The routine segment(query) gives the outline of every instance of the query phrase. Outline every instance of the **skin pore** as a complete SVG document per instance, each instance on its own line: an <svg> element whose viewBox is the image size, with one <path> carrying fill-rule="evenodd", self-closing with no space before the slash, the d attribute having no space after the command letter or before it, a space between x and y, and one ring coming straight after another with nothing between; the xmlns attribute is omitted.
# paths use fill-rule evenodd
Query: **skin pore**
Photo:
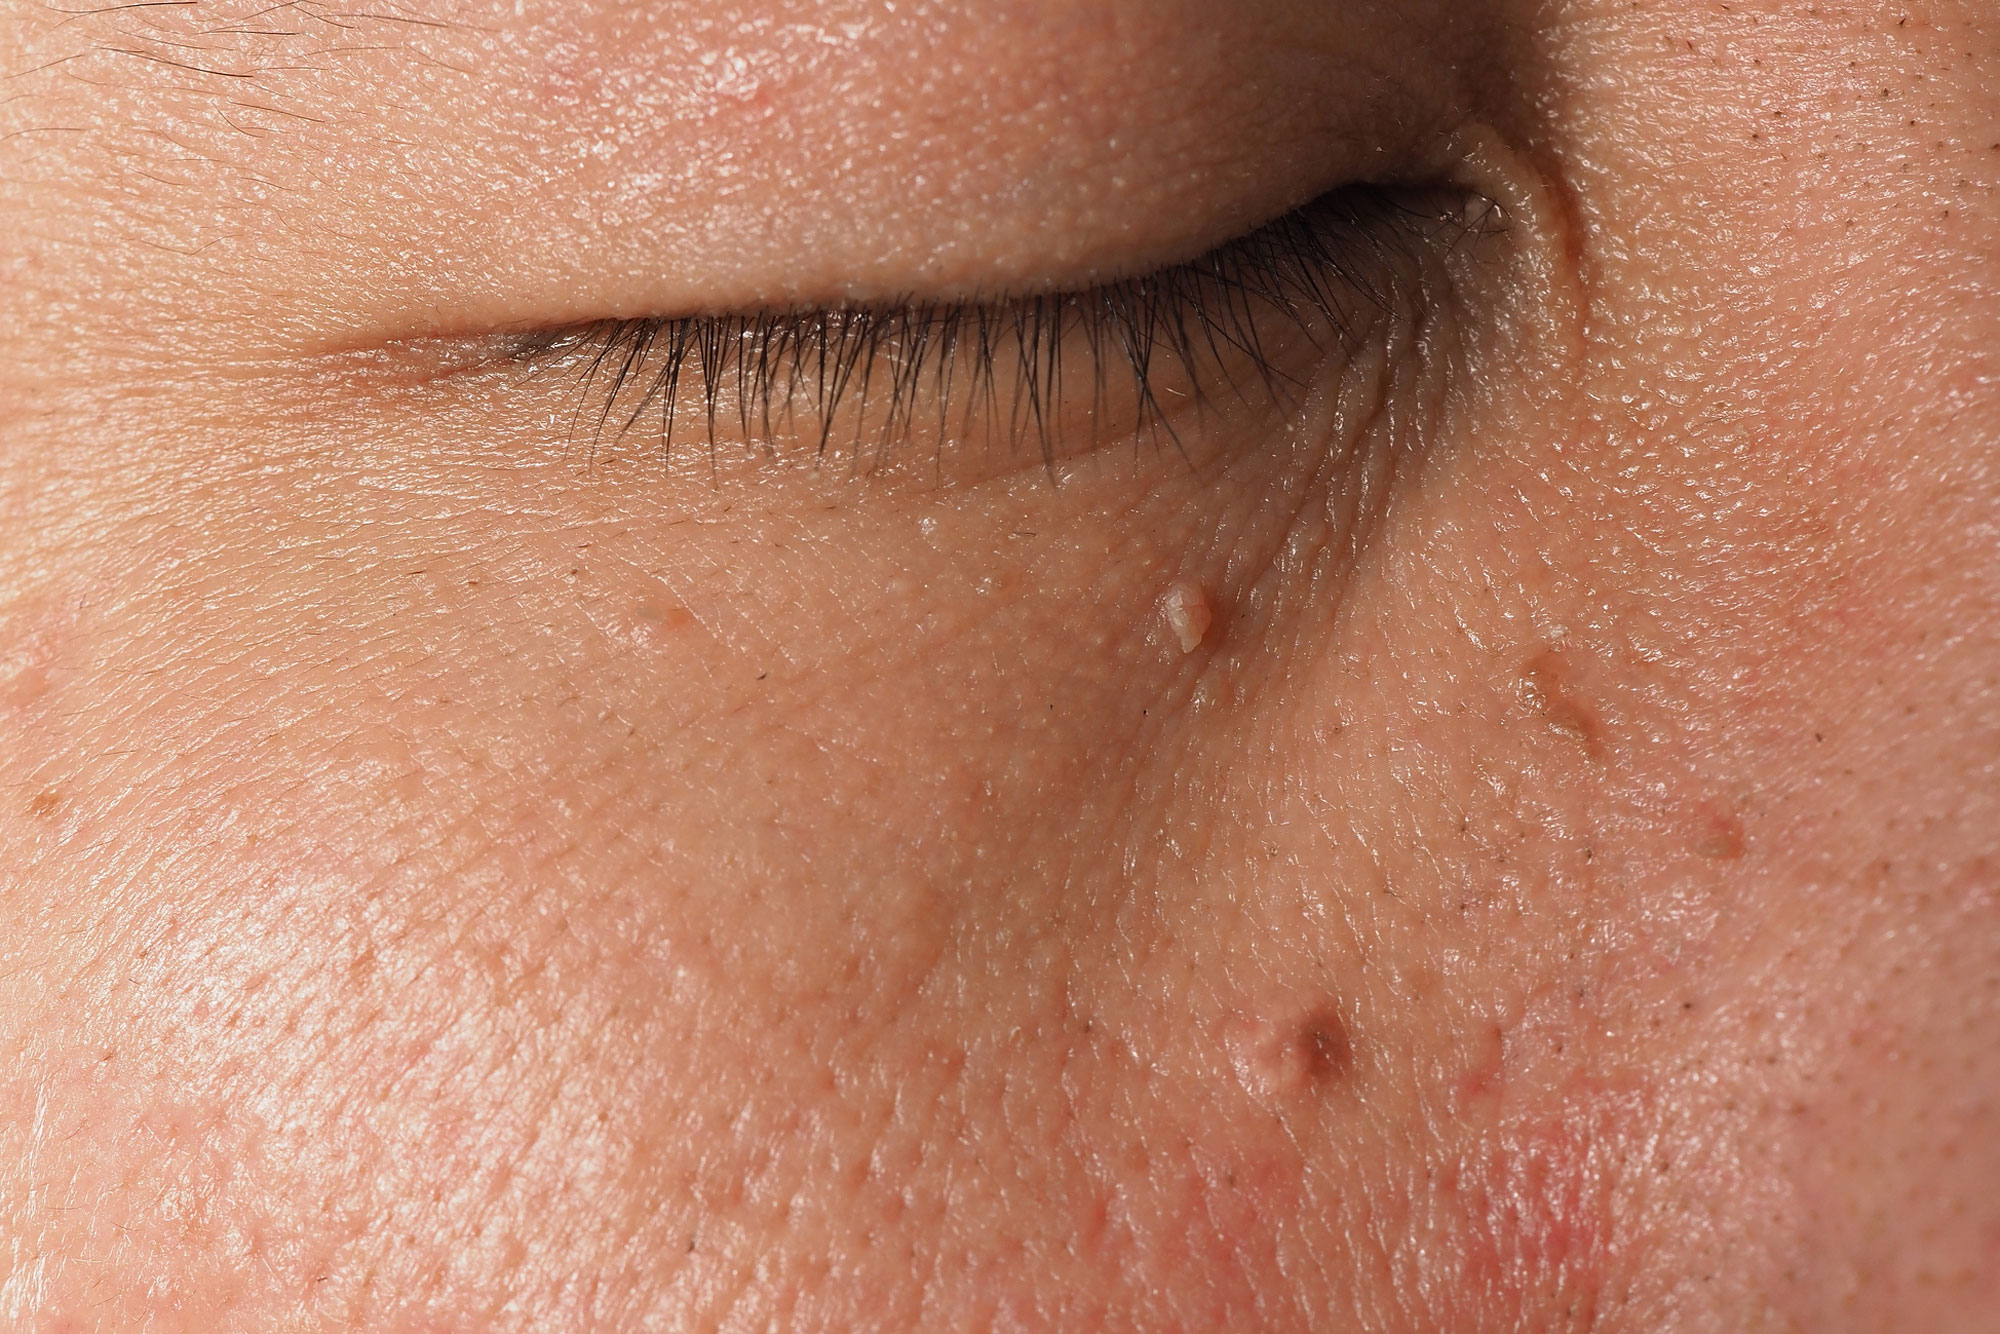
<svg viewBox="0 0 2000 1334"><path fill-rule="evenodd" d="M28 1330L1966 1330L2000 1307L2000 462L2000 39L1985 5L1319 1L403 0L359 10L247 0L91 7L0 1L0 1325ZM609 321L929 309L970 302L999 330L983 405L906 319L872 344L889 385L831 402L810 342L761 398L741 379L688 374L672 440L656 422L661 354L589 373ZM1377 198L1303 317L1203 288L1217 336L1187 359L1128 306L1056 301L1189 264L1310 203ZM1020 388L1056 344L1065 373L1030 404ZM1137 374L1133 329L1169 349Z"/></svg>

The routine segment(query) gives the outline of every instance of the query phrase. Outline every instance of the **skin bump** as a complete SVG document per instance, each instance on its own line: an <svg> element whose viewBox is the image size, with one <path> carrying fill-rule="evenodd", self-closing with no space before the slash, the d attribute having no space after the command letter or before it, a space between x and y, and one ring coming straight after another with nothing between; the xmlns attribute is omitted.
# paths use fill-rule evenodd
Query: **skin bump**
<svg viewBox="0 0 2000 1334"><path fill-rule="evenodd" d="M1224 1026L1223 1040L1234 1072L1245 1092L1261 1103L1279 1107L1306 1096L1322 1093L1351 1075L1355 1056L1346 1023L1336 1006L1321 1005L1290 1017L1263 1015L1238 1016Z"/></svg>
<svg viewBox="0 0 2000 1334"><path fill-rule="evenodd" d="M1536 654L1522 669L1520 677L1521 700L1529 710L1543 719L1551 732L1575 742L1592 758L1601 758L1604 748L1601 721L1576 688L1576 667L1560 648L1550 647Z"/></svg>
<svg viewBox="0 0 2000 1334"><path fill-rule="evenodd" d="M1164 618L1183 654L1193 654L1207 639L1213 626L1214 614L1209 595L1200 585L1184 581L1174 584L1161 599L1160 604Z"/></svg>

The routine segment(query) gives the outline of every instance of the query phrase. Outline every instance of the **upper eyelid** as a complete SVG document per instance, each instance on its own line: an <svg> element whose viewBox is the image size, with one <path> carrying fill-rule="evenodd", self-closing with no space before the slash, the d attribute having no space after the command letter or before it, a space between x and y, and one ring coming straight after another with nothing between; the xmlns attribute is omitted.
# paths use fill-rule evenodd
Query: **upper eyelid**
<svg viewBox="0 0 2000 1334"><path fill-rule="evenodd" d="M695 315L598 322L524 336L514 357L531 365L564 364L579 373L574 425L602 444L657 418L657 443L670 450L690 405L711 445L723 423L768 439L787 417L795 424L801 395L818 427L817 454L829 449L842 406L888 392L878 445L885 449L915 428L914 399L929 390L939 401L939 440L950 433L952 393L967 393L961 414L1005 417L1012 442L1032 430L1049 460L1048 416L1076 372L1063 347L1080 336L1094 395L1103 395L1107 375L1124 373L1137 409L1136 430L1174 430L1153 391L1170 372L1205 394L1218 364L1234 357L1268 385L1284 374L1260 348L1260 320L1272 315L1333 332L1351 351L1358 325L1394 304L1419 232L1449 231L1466 214L1464 193L1352 187L1331 194L1192 261L1094 288L962 303L914 302L814 310Z"/></svg>

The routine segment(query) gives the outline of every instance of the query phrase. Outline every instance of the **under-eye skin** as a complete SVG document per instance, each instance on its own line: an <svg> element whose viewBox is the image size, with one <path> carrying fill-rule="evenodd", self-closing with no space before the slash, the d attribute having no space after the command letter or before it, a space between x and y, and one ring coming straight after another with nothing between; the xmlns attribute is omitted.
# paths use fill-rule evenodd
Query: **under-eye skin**
<svg viewBox="0 0 2000 1334"><path fill-rule="evenodd" d="M712 459L729 443L815 459L846 454L856 468L878 467L914 441L935 452L969 441L1035 451L1052 472L1057 458L1121 440L1174 448L1211 413L1249 408L1284 412L1328 365L1350 360L1395 321L1412 319L1431 292L1430 274L1445 249L1463 242L1482 212L1460 191L1351 187L1329 195L1190 262L1085 290L979 300L607 321L525 337L512 353L517 362L575 377L572 429L595 449L634 440L668 455L691 439Z"/></svg>

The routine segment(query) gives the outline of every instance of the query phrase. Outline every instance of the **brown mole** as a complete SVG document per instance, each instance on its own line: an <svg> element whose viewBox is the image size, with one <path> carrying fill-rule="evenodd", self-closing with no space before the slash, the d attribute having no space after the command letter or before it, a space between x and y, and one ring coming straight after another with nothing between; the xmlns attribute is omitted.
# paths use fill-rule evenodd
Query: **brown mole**
<svg viewBox="0 0 2000 1334"><path fill-rule="evenodd" d="M1310 1015L1302 1024L1297 1035L1297 1044L1304 1059L1308 1076L1316 1083L1345 1074L1352 1063L1352 1048L1345 1026L1338 1015L1329 1010Z"/></svg>

